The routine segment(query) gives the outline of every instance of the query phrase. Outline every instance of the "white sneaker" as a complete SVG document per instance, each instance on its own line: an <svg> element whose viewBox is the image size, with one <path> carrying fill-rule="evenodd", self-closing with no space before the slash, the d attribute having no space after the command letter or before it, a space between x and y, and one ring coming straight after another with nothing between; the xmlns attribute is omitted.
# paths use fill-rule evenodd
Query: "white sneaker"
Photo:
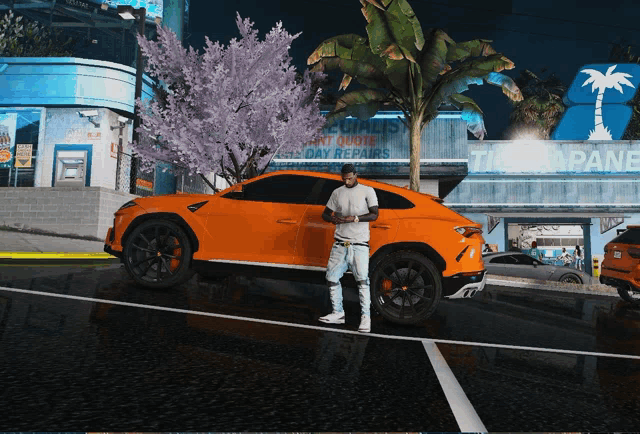
<svg viewBox="0 0 640 434"><path fill-rule="evenodd" d="M327 323L336 324L344 324L345 322L345 316L344 312L339 313L333 312L325 316L319 318L319 321Z"/></svg>
<svg viewBox="0 0 640 434"><path fill-rule="evenodd" d="M364 314L361 318L361 322L358 331L360 332L367 333L371 331L371 320L370 316L364 316Z"/></svg>

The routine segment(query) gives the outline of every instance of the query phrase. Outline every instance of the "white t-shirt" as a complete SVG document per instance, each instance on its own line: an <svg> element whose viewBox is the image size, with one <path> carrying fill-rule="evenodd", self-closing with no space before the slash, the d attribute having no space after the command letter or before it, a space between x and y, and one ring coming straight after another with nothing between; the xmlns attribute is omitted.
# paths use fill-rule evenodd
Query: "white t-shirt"
<svg viewBox="0 0 640 434"><path fill-rule="evenodd" d="M372 187L366 186L358 183L355 187L349 188L344 185L334 190L326 206L337 213L341 216L358 216L369 213L369 207L379 206L375 191ZM369 241L370 237L369 226L369 222L350 223L337 224L334 235L337 239L358 243L364 243Z"/></svg>

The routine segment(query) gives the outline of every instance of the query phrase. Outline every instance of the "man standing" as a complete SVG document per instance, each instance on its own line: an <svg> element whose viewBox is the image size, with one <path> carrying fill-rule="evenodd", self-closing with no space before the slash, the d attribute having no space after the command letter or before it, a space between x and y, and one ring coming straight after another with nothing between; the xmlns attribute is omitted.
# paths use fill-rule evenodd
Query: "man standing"
<svg viewBox="0 0 640 434"><path fill-rule="evenodd" d="M378 201L373 188L359 184L354 166L346 163L342 168L341 172L344 185L334 190L328 202L322 215L323 220L336 224L334 235L335 241L332 246L327 268L326 277L329 286L333 312L320 318L321 322L337 324L345 324L345 316L342 303L342 289L340 280L346 270L350 268L358 284L361 309L361 322L359 328L360 332L370 332L371 328L370 309L370 283L368 275L369 261L369 222L378 219Z"/></svg>

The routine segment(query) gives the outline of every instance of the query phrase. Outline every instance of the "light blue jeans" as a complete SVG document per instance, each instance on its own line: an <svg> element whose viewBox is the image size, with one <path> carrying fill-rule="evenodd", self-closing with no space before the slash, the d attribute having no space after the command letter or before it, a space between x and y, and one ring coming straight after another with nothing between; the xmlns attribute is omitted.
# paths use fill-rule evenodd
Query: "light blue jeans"
<svg viewBox="0 0 640 434"><path fill-rule="evenodd" d="M343 302L342 287L339 281L348 268L351 270L358 285L361 310L361 315L370 316L370 283L368 275L369 261L369 247L365 246L350 245L349 247L334 243L331 250L326 275L326 279L329 283L330 287L330 296L334 313L343 313Z"/></svg>

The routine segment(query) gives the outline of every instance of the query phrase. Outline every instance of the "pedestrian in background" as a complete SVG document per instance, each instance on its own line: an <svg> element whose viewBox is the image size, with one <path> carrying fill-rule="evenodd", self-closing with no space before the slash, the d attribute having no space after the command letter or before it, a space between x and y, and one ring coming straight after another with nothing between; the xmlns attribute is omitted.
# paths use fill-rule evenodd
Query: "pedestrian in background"
<svg viewBox="0 0 640 434"><path fill-rule="evenodd" d="M534 257L535 259L542 260L542 254L537 247L537 242L535 241L532 242L532 247L530 251L530 256Z"/></svg>
<svg viewBox="0 0 640 434"><path fill-rule="evenodd" d="M583 270L584 262L584 254L579 245L576 245L575 250L574 256L575 258L575 268L576 268L582 271Z"/></svg>
<svg viewBox="0 0 640 434"><path fill-rule="evenodd" d="M562 250L562 252L557 259L562 260L564 266L568 266L570 265L572 261L572 257L571 256L566 250L567 249L563 247Z"/></svg>

